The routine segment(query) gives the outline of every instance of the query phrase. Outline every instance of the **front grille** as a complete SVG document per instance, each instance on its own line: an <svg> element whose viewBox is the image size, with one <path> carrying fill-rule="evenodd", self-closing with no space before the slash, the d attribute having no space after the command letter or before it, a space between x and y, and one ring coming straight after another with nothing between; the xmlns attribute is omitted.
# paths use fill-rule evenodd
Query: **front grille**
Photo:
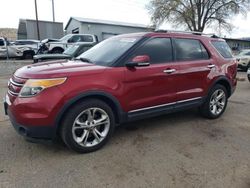
<svg viewBox="0 0 250 188"><path fill-rule="evenodd" d="M13 75L12 78L10 78L8 85L8 93L13 96L18 96L18 95L21 90L27 79L21 78Z"/></svg>

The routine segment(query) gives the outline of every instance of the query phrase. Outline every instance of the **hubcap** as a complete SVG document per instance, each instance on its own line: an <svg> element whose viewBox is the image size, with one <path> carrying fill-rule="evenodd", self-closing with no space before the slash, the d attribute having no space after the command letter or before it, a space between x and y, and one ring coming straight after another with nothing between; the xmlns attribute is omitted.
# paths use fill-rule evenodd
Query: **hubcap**
<svg viewBox="0 0 250 188"><path fill-rule="evenodd" d="M98 144L104 140L107 135L109 131L110 125L110 120L108 114L103 110L99 108L88 108L79 114L76 118L72 127L72 129L73 139L80 145L84 147L92 147Z"/></svg>
<svg viewBox="0 0 250 188"><path fill-rule="evenodd" d="M212 96L210 100L210 112L215 115L219 115L224 109L226 102L226 96L225 92L221 89L219 89L215 91Z"/></svg>

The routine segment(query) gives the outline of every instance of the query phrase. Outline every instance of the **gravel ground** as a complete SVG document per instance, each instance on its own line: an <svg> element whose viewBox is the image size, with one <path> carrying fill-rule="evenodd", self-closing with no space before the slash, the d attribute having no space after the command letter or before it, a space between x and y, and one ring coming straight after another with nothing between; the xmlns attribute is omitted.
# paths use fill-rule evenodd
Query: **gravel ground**
<svg viewBox="0 0 250 188"><path fill-rule="evenodd" d="M229 102L226 112L219 120L208 120L200 117L196 109L135 122L118 128L108 144L102 149L93 153L80 155L68 150L63 144L59 143L36 144L27 142L15 132L1 108L0 115L0 187L18 187L22 188L37 187L149 187L181 187L190 188L194 187L223 188L250 188L250 115L250 82L241 80L235 93ZM2 98L6 90L6 83L12 71L22 64L13 63L12 68L1 65L0 74L0 97ZM239 73L239 77L246 77L246 73ZM3 66L7 69L1 70Z"/></svg>

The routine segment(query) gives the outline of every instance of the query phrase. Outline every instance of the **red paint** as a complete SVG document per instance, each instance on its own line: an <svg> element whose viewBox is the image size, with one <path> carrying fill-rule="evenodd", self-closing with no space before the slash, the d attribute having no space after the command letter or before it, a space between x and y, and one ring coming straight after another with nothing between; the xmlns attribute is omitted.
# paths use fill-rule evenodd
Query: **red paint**
<svg viewBox="0 0 250 188"><path fill-rule="evenodd" d="M15 78L19 83L23 83L28 79L56 78L67 77L66 82L58 86L46 89L36 96L28 98L22 98L14 96L8 93L11 103L9 108L19 124L30 126L35 126L48 125L53 126L58 113L67 102L80 94L89 91L96 90L103 91L115 97L119 102L124 112L128 112L132 110L184 100L192 98L205 96L215 80L220 76L226 76L230 81L234 89L236 85L236 69L237 65L236 60L226 60L222 58L210 43L211 40L221 40L196 35L167 33L148 33L146 34L136 34L136 36L143 35L146 37L173 37L199 39L204 45L210 53L211 59L199 61L172 62L150 65L151 66L130 68L126 67L105 67L81 62L67 61L58 61L47 63L42 63L23 67L15 72ZM141 61L146 62L146 55L133 60L137 62ZM174 69L176 71L167 75L164 70ZM14 88L10 84L9 89L19 92L21 88ZM209 69L207 66L214 63L215 68Z"/></svg>

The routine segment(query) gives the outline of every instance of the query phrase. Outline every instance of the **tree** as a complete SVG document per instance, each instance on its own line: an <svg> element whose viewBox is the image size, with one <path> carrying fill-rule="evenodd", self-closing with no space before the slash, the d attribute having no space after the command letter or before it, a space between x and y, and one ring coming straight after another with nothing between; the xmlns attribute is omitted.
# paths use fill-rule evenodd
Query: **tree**
<svg viewBox="0 0 250 188"><path fill-rule="evenodd" d="M151 0L148 6L149 11L151 14L151 19L154 25L154 26L158 26L164 22L167 21L177 27L182 26L192 31L197 31L201 32L207 27L214 25L218 26L230 31L233 28L229 21L234 16L238 14L246 14L249 9L250 5L250 0Z"/></svg>

